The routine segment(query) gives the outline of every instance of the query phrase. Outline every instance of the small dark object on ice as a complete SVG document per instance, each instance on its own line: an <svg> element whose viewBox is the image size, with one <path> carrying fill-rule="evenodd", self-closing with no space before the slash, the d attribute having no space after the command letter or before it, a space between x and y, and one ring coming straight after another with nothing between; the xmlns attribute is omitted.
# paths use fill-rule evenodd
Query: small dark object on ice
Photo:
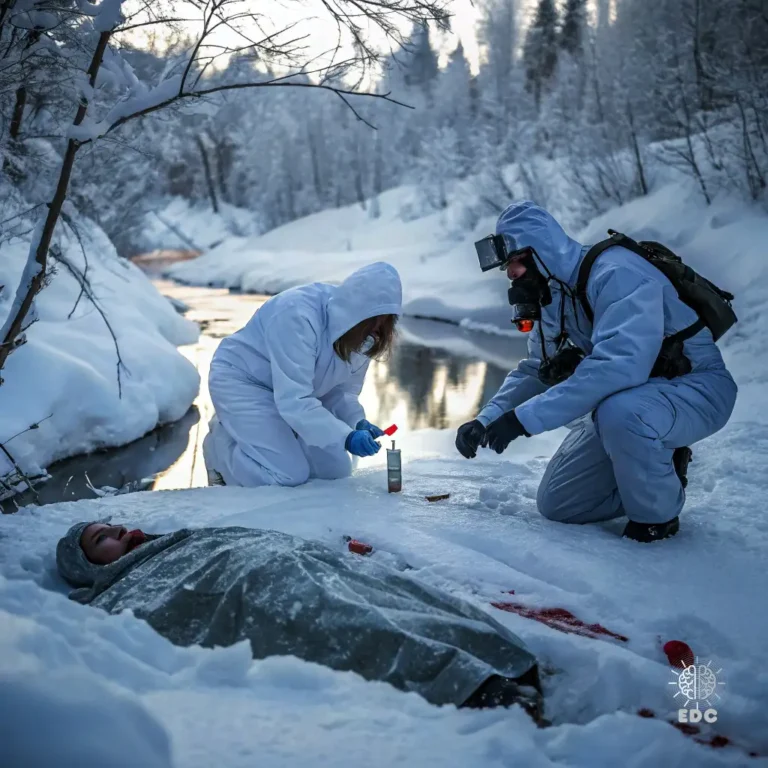
<svg viewBox="0 0 768 768"><path fill-rule="evenodd" d="M634 521L629 521L626 526L622 535L625 537L641 543L649 543L662 540L673 536L677 534L679 530L679 517L676 516L670 521L663 523L642 523Z"/></svg>
<svg viewBox="0 0 768 768"><path fill-rule="evenodd" d="M538 672L538 667L534 666L522 676L514 679L494 675L485 680L461 706L461 708L481 709L485 708L508 707L518 703L540 728L550 724L543 718L543 698L541 692L541 685Z"/></svg>
<svg viewBox="0 0 768 768"><path fill-rule="evenodd" d="M429 502L434 502L450 498L450 493L444 493L446 494L429 495L424 497Z"/></svg>

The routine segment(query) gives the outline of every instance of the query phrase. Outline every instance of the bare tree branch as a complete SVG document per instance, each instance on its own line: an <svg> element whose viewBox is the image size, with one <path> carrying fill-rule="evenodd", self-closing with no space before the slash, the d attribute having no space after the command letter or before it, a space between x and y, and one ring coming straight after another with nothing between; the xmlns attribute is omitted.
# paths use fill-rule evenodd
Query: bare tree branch
<svg viewBox="0 0 768 768"><path fill-rule="evenodd" d="M55 261L64 265L81 286L84 293L101 316L112 338L116 353L117 359L116 367L119 399L122 399L122 384L121 371L125 371L126 374L130 376L130 372L124 363L117 338L113 328L106 314L99 304L84 274L61 253L55 246L50 252Z"/></svg>

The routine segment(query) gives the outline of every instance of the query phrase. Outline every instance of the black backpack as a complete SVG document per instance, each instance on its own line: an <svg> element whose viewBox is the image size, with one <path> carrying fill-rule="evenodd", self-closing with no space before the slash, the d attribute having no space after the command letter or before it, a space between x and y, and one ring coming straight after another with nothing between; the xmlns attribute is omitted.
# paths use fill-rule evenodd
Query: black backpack
<svg viewBox="0 0 768 768"><path fill-rule="evenodd" d="M593 323L594 315L587 298L587 283L594 261L609 247L619 245L639 255L661 271L669 280L677 291L679 298L696 312L699 318L695 323L665 340L665 346L678 345L691 338L705 327L709 328L715 341L719 340L738 320L731 306L734 296L716 286L683 263L682 259L662 244L652 241L635 241L627 235L608 229L609 238L594 245L585 255L580 267L576 287L577 295L589 320Z"/></svg>

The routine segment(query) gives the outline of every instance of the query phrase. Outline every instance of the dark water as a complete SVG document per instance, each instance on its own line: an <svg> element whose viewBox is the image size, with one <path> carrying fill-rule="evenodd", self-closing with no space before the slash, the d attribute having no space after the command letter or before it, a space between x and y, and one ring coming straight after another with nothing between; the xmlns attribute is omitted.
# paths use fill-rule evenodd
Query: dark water
<svg viewBox="0 0 768 768"><path fill-rule="evenodd" d="M524 339L472 332L444 323L404 318L396 347L389 361L371 363L361 399L370 420L383 426L397 423L401 433L426 428L454 428L474 417L482 405L496 392L504 377L524 353ZM201 393L189 412L178 422L161 427L127 446L67 459L48 468L52 478L36 489L41 503L97 497L95 490L106 486L126 492L141 489L189 488L206 484L201 444L213 411L207 391L207 367L220 339L240 327L264 299L230 295L225 291L173 286L164 282L160 289L191 307L187 314L205 329L198 344L181 349L198 367L202 376ZM28 492L16 500L21 505L35 501ZM3 503L5 512L16 510L12 501Z"/></svg>

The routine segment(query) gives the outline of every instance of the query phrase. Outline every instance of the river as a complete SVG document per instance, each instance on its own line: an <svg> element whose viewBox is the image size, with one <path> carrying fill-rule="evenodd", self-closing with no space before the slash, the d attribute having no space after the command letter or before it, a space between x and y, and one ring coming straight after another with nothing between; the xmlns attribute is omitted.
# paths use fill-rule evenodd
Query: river
<svg viewBox="0 0 768 768"><path fill-rule="evenodd" d="M127 446L70 458L48 468L52 478L37 488L41 504L97 497L100 487L163 490L205 486L206 476L201 447L213 409L207 389L207 373L213 354L221 339L242 327L267 297L235 293L224 289L183 286L158 278L153 280L162 294L187 306L186 316L201 325L199 342L179 349L201 372L201 390L192 407L180 421L162 426ZM405 317L400 323L398 340L389 360L372 362L360 399L370 420L380 425L398 424L400 437L417 428L455 428L475 416L481 405L493 395L507 373L525 353L525 338L474 332L445 323ZM33 501L26 493L17 499L19 505ZM4 502L5 511L12 511L12 502Z"/></svg>

